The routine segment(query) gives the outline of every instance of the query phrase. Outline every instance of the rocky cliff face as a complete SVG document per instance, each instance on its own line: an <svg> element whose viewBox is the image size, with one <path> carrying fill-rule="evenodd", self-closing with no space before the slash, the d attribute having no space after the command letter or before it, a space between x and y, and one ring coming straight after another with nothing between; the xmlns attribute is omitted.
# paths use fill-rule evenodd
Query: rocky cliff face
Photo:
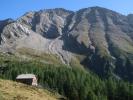
<svg viewBox="0 0 133 100"><path fill-rule="evenodd" d="M64 64L70 64L73 59L78 60L81 64L100 75L100 76L105 77L112 75L117 78L121 78L133 81L133 23L132 25L133 19L133 14L125 16L116 12L104 8L96 7L82 9L76 12L69 11L64 9L55 9L43 10L36 12L29 12L15 21L6 21L3 25L3 20L0 24L1 40L1 48L0 46L2 52L15 52L21 48L28 48L32 49L51 54L56 54Z"/></svg>

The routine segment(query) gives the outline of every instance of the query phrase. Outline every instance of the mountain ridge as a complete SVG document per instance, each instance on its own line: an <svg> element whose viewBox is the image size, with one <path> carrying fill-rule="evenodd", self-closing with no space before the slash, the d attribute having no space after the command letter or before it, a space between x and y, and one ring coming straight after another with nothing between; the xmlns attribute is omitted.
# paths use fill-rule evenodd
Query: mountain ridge
<svg viewBox="0 0 133 100"><path fill-rule="evenodd" d="M102 77L107 77L111 75L116 76L123 79L133 81L133 42L133 24L132 26L133 16L129 15L126 16L111 10L105 8L97 7L89 7L91 8L86 8L79 10L75 12L67 10L60 8L45 10L41 10L37 12L30 12L25 14L17 20L6 25L1 30L1 42L0 51L5 52L11 52L13 53L17 51L17 49L26 48L37 50L50 54L54 54L58 56L63 64L71 65L72 61L76 61L86 68L88 68Z"/></svg>

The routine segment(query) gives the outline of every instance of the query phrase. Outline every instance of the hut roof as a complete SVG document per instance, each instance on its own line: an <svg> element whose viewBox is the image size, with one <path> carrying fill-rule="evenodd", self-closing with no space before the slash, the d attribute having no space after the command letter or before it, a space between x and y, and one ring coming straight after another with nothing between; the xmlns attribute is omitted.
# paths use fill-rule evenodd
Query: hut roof
<svg viewBox="0 0 133 100"><path fill-rule="evenodd" d="M19 75L15 78L18 79L25 79L34 78L36 76L33 74L23 74Z"/></svg>

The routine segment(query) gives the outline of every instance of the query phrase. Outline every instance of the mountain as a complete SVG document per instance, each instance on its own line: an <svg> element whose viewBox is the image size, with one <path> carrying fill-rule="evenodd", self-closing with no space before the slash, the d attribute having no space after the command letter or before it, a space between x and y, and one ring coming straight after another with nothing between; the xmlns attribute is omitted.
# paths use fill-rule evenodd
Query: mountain
<svg viewBox="0 0 133 100"><path fill-rule="evenodd" d="M92 71L96 73L100 76L104 78L112 76L118 79L122 79L130 81L133 81L133 22L133 15L131 14L127 16L123 15L111 10L99 7L91 7L89 8L85 8L75 12L66 10L61 8L40 10L36 12L29 12L21 17L14 21L0 21L0 38L1 36L0 45L0 51L3 52L17 55L21 56L23 55L27 56L32 54L36 55L44 53L56 56L55 58L59 58L58 61L71 66L78 66L83 67Z"/></svg>

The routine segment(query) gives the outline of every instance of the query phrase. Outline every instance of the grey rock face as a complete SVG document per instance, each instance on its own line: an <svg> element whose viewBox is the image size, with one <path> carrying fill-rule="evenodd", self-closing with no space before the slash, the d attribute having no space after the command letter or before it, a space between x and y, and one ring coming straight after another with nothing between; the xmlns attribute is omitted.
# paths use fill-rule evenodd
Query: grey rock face
<svg viewBox="0 0 133 100"><path fill-rule="evenodd" d="M6 25L11 23L14 22L12 19L5 19L7 20L0 21L0 33L1 33L3 29Z"/></svg>
<svg viewBox="0 0 133 100"><path fill-rule="evenodd" d="M42 10L38 12L30 12L26 14L18 20L19 22L24 23L29 26L31 27L31 29L38 33L47 38L56 38L60 35L62 35L62 30L66 23L66 19L68 15L69 16L72 12L73 14L73 12L62 9L50 9L48 10Z"/></svg>
<svg viewBox="0 0 133 100"><path fill-rule="evenodd" d="M125 16L116 12L104 8L96 7L90 7L92 8L87 8L74 12L63 9L55 9L43 10L36 12L29 12L24 15L14 22L10 23L7 20L7 24L0 22L1 44L1 50L8 50L8 52L11 47L14 50L25 47L25 48L29 48L42 51L48 53L52 54L56 54L64 64L70 64L71 60L76 58L75 54L76 55L85 56L85 59L80 59L80 63L87 67L101 76L104 77L111 75L118 76L121 78L133 81L133 26L132 21L133 23L133 15Z"/></svg>
<svg viewBox="0 0 133 100"><path fill-rule="evenodd" d="M11 19L5 19L7 20L0 21L0 33L2 33L4 27L9 24L13 22L13 20ZM0 42L2 40L0 37Z"/></svg>

